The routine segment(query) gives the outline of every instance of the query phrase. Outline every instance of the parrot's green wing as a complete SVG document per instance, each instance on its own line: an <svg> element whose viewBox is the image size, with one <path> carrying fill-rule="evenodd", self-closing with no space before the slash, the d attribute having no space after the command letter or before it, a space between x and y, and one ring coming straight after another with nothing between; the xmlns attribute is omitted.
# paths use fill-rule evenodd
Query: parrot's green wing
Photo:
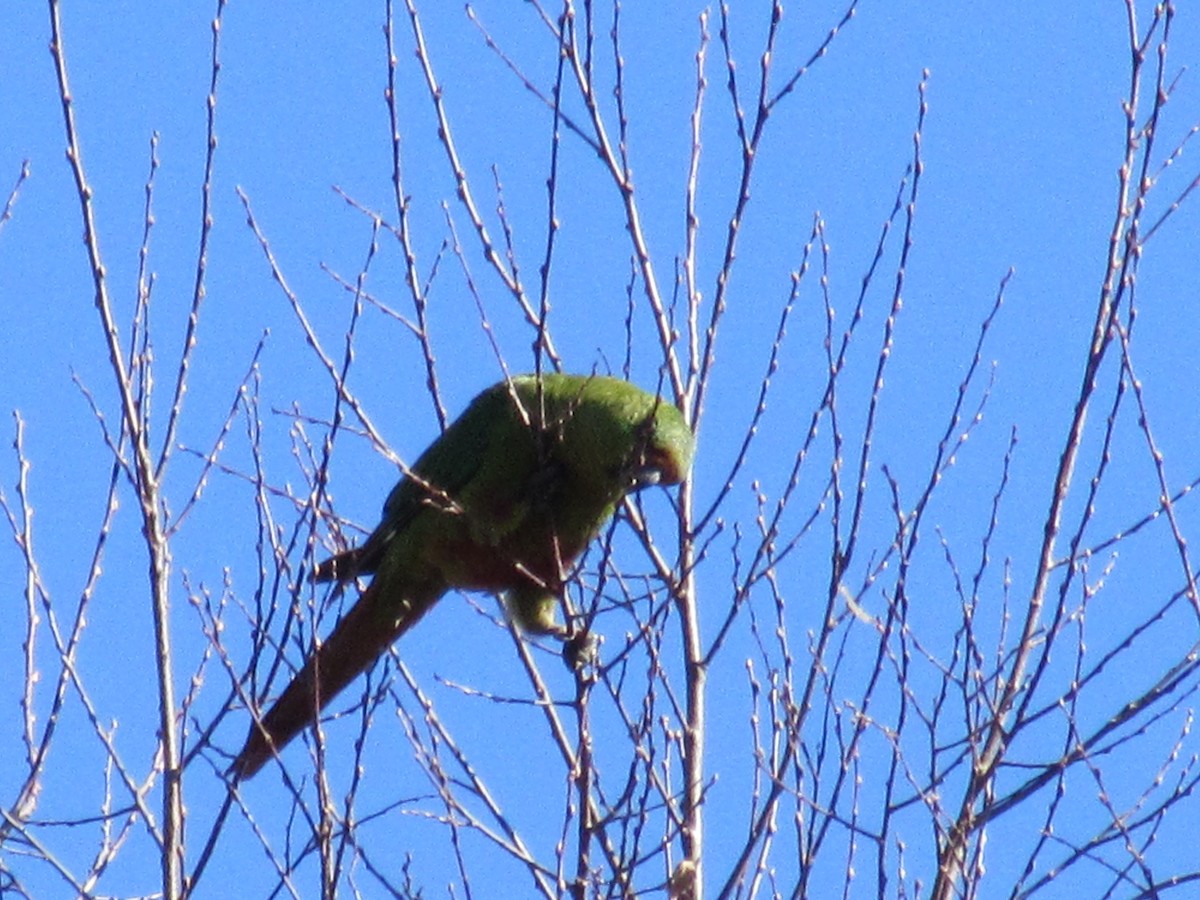
<svg viewBox="0 0 1200 900"><path fill-rule="evenodd" d="M426 450L386 498L381 523L362 546L339 554L321 565L314 576L319 581L334 579L341 581L376 572L390 545L422 512L434 508L465 515L469 504L473 530L499 534L518 526L525 511L525 487L534 464L533 439L516 406L506 383L500 383L478 395L458 419Z"/></svg>

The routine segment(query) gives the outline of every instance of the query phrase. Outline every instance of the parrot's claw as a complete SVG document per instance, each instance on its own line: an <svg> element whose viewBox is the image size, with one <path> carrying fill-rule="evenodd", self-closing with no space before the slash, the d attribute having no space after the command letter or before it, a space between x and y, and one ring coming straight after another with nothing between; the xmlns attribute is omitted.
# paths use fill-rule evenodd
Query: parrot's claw
<svg viewBox="0 0 1200 900"><path fill-rule="evenodd" d="M572 634L567 635L564 642L562 654L564 663L572 673L577 673L589 666L596 666L599 662L599 639L595 634L586 629L578 629Z"/></svg>

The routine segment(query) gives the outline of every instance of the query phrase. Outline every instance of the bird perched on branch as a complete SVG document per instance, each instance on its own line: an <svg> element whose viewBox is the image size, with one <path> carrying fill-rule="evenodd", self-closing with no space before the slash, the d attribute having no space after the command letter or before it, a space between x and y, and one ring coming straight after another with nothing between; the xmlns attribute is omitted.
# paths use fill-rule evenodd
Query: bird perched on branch
<svg viewBox="0 0 1200 900"><path fill-rule="evenodd" d="M622 380L609 377L549 374L518 376L494 385L476 397L463 414L425 451L388 496L380 524L361 547L343 552L317 566L313 580L346 582L371 573L372 581L263 717L256 720L230 771L238 778L250 777L318 716L318 712L415 623L450 589L502 592L511 617L523 631L567 637L570 632L556 621L557 599L569 566L582 554L628 492L651 484L676 485L688 475L694 451L694 437L677 407Z"/></svg>

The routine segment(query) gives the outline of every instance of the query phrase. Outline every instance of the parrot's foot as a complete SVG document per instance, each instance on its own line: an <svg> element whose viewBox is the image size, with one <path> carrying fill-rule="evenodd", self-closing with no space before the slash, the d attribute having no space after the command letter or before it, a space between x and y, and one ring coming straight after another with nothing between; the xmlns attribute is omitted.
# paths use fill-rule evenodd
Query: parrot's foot
<svg viewBox="0 0 1200 900"><path fill-rule="evenodd" d="M599 662L599 639L595 634L586 629L579 629L573 633L565 636L562 654L564 663L571 672L577 673L590 666L596 666Z"/></svg>

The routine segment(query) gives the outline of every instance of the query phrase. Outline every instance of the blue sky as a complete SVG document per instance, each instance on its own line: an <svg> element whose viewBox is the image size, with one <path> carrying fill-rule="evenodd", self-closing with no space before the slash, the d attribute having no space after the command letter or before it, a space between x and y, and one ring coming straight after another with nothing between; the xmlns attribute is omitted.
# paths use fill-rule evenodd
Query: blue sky
<svg viewBox="0 0 1200 900"><path fill-rule="evenodd" d="M752 414L777 322L818 213L823 223L835 336L845 329L912 152L922 71L929 70L913 241L877 425L863 550L846 582L856 590L888 544L894 518L885 465L905 504L915 501L1001 280L1013 269L966 406L971 413L991 377L985 412L932 501L913 578L914 629L940 659L960 613L935 526L965 572L975 564L1013 429L1019 437L991 550L985 634L1001 629L1000 598L1007 597L1015 624L1030 587L1053 475L1082 372L1113 223L1130 77L1126 6L1110 3L1034 4L865 3L771 117L760 153L700 434L694 496L701 511L716 498ZM222 18L206 291L178 444L207 453L259 345L265 453L272 479L301 489L285 409L327 418L332 391L249 229L237 189L244 192L285 276L332 355L340 359L353 298L329 273L353 282L368 258L372 223L331 188L394 219L382 3L231 5ZM0 235L0 406L21 413L42 578L56 602L71 610L85 582L112 464L81 384L114 426L120 413L97 317L42 6L9 3L0 14L0 191L15 182L24 159L32 170ZM159 440L195 280L214 6L124 3L61 10L77 120L122 340L134 308L151 134L159 135L151 255ZM397 22L400 128L418 268L432 283L429 328L451 414L500 375L458 261L445 251L447 206L504 356L516 371L532 367L531 332L483 261L442 150L406 18ZM485 45L460 5L430 4L421 15L462 160L494 238L501 233L491 171L498 174L524 280L536 298L545 248L551 116ZM443 604L400 645L461 744L481 754L500 734L513 745L485 773L541 853L552 851L560 820L538 821L540 804L561 805L563 778L532 714L465 698L434 678L502 694L525 690L509 643L458 598ZM700 5L663 10L629 6L621 12L629 152L642 220L664 293L681 254ZM550 299L552 333L569 369L622 368L631 251L619 197L590 150L564 130ZM1147 242L1139 274L1133 357L1171 490L1200 476L1195 402L1200 216L1191 199ZM118 723L117 742L135 772L148 771L157 727L146 565L135 501L125 485L78 658L102 721ZM704 626L712 635L728 602L733 522L754 529L754 479L773 500L780 492L825 378L819 252L795 305L760 435L720 514L728 525L701 576ZM173 548L181 692L205 650L185 584L250 600L257 573L253 497L237 477L215 473ZM709 890L744 833L749 706L745 660L757 657L746 611L711 672ZM404 327L368 308L357 336L352 385L394 451L411 462L437 433L419 346ZM1093 561L1088 583L1104 582L1080 635L1100 655L1183 583L1175 546L1161 521ZM699 289L712 301L739 163L716 12L711 10L699 197ZM1161 489L1130 397L1122 408L1108 472L1085 543L1097 544L1154 510ZM69 703L37 814L56 821L95 814L103 756L75 701ZM902 215L864 300L865 319L844 379L843 425L854 457L896 274ZM25 567L14 541L0 539L2 757L19 755ZM1082 701L1081 714L1095 724L1196 640L1196 621L1174 609ZM1172 25L1167 82L1183 71L1159 124L1152 173L1200 119L1194 68L1200 56L1200 25L1186 8ZM340 514L370 529L397 470L364 441L341 439L330 482ZM482 2L476 14L535 84L550 89L556 46L532 8ZM818 621L828 577L828 541L814 536L781 568L795 650ZM426 896L442 896L450 879L446 831L416 815L379 824L378 847L409 852ZM430 791L394 719L371 729L372 808ZM1178 706L1105 771L1104 789L1130 804L1186 722L1194 676ZM243 822L225 834L200 892L263 894L276 882ZM846 9L836 3L787 9L773 63L777 85L806 60ZM139 827L97 891L127 897L155 892L158 862ZM770 8L738 3L730 36L742 89L751 97ZM1150 855L1157 872L1192 871L1194 803L1167 821ZM1092 413L1067 517L1080 516L1117 373L1113 352L1100 379L1107 392ZM384 235L367 277L370 292L408 315L401 253ZM996 826L984 896L1007 896L1016 874L1005 865L1005 827L1027 834L1044 805ZM1146 220L1156 220L1198 174L1191 144L1158 178ZM1072 781L1058 832L1086 841L1100 787ZM196 834L225 796L210 768L201 763L186 798ZM637 307L632 378L653 388L658 371L649 316ZM817 453L784 530L796 530L819 500L830 464ZM42 834L69 865L83 869L96 833L52 827ZM60 895L64 882L4 847L4 862L40 896ZM277 830L278 775L270 771L246 788L247 803ZM166 475L173 511L183 508L201 466L181 451ZM908 876L929 883L928 830L909 829ZM1062 735L1048 726L1022 757L1042 761L1061 753ZM871 663L869 645L847 628L847 679ZM241 423L227 441L227 464L244 472L250 460ZM18 464L10 451L0 456L0 485L13 503ZM238 712L226 718L218 743L232 751L246 724ZM230 648L244 651L249 627L240 613L227 623ZM1108 873L1078 866L1074 891L1107 884ZM214 716L227 681L200 701L198 716ZM317 894L311 864L295 877L302 896ZM883 587L860 598L874 616L884 610ZM1185 536L1197 518L1185 500L1177 509ZM663 497L647 497L647 510L670 516ZM514 896L484 881L474 896ZM768 616L771 599L756 594L753 611ZM879 789L868 768L861 803ZM796 861L778 861L789 885ZM1179 759L1198 750L1187 735ZM1137 5L1143 29L1153 8ZM849 893L874 895L867 880Z"/></svg>

